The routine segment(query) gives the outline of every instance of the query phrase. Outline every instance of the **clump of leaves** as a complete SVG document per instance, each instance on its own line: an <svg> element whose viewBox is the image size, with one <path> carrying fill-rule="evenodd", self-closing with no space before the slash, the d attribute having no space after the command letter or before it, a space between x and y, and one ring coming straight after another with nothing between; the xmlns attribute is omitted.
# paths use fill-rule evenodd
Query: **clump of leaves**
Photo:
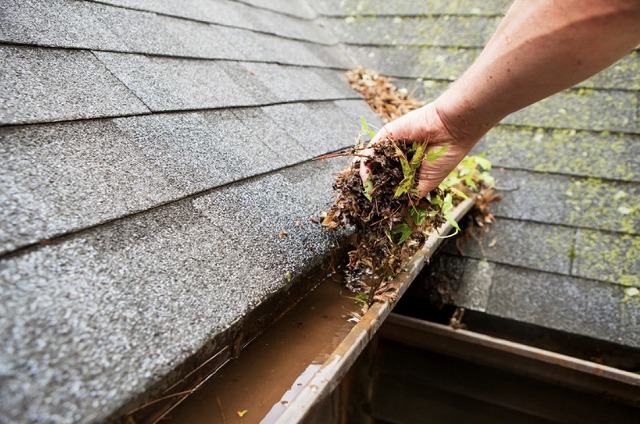
<svg viewBox="0 0 640 424"><path fill-rule="evenodd" d="M425 145L406 145L387 138L373 145L373 153L367 161L372 172L372 176L364 185L358 171L358 163L355 163L337 175L333 187L336 194L335 203L329 208L322 224L331 230L348 225L355 228L355 238L352 249L349 253L349 269L376 274L384 278L390 278L398 273L404 261L422 246L426 238L426 233L445 221L443 210L446 202L451 203L452 197L450 192L438 192L431 202L426 199L419 199L416 195L416 174L421 162L425 157Z"/></svg>
<svg viewBox="0 0 640 424"><path fill-rule="evenodd" d="M369 301L375 300L376 292L384 290L385 280L391 279L401 270L403 263L422 247L429 232L448 220L458 233L459 227L451 215L456 203L473 193L484 190L494 184L489 174L490 164L483 156L468 156L444 182L426 198L419 199L416 194L416 175L422 160L434 161L444 153L445 149L427 150L427 145L409 144L397 140L385 139L373 145L373 155L367 159L372 172L372 178L363 184L358 171L358 161L337 175L333 186L336 198L334 203L325 214L323 224L331 230L350 225L355 229L348 267L347 286L353 289L364 288L359 276L368 275L368 279L378 279L368 296ZM383 121L388 122L422 106L424 103L409 96L407 90L396 88L389 79L363 67L347 71L347 78L351 86L362 95L369 105ZM362 145L359 138L355 148L348 151L325 155L324 158L348 155L359 156ZM361 136L367 135L372 139L375 134L361 117ZM480 218L488 222L492 217L488 211L488 200L485 214Z"/></svg>
<svg viewBox="0 0 640 424"><path fill-rule="evenodd" d="M424 105L424 103L413 98L409 94L406 90L395 87L391 78L378 74L371 70L361 67L347 71L346 76L352 88L362 95L373 111L385 121L389 122L407 113Z"/></svg>
<svg viewBox="0 0 640 424"><path fill-rule="evenodd" d="M418 250L422 247L429 233L447 221L459 232L459 227L451 214L455 204L485 186L493 184L489 174L490 163L481 156L466 158L448 178L425 198L419 198L417 194L417 173L422 161L435 161L445 152L446 148L427 150L427 144L410 144L388 138L369 146L374 152L366 159L372 176L363 184L359 171L359 160L337 174L333 185L335 200L324 215L323 225L332 230L346 226L355 228L351 250L348 254L348 269L353 273L378 276L382 281L391 279L399 273L404 263ZM358 156L361 146L338 154ZM362 134L372 135L364 121Z"/></svg>

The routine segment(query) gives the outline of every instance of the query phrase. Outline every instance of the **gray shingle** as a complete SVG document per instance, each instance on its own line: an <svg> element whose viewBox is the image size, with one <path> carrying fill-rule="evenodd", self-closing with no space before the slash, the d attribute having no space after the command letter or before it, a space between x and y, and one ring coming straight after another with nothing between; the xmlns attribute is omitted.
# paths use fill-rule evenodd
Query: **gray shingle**
<svg viewBox="0 0 640 424"><path fill-rule="evenodd" d="M247 19L255 29L280 36L324 44L333 44L337 43L337 39L328 31L323 28L315 21L303 20L279 13L274 13L264 9L245 7L246 13L242 15Z"/></svg>
<svg viewBox="0 0 640 424"><path fill-rule="evenodd" d="M258 104L267 104L279 101L281 98L279 93L273 91L266 85L262 82L260 77L256 74L248 71L242 62L226 61L220 61L215 63L225 72L228 77L232 79L235 85Z"/></svg>
<svg viewBox="0 0 640 424"><path fill-rule="evenodd" d="M307 106L315 119L322 122L322 126L318 127L317 132L312 141L318 144L318 147L327 151L337 150L354 146L361 128L361 123L359 117L352 116L348 120L344 110L333 103L312 103Z"/></svg>
<svg viewBox="0 0 640 424"><path fill-rule="evenodd" d="M34 0L4 0L3 5L3 12L0 16L0 39L7 42L53 46L96 48L111 50L119 50L126 49L126 38L121 38L110 30L110 23L129 19L125 17L129 12L86 2L55 0L45 2Z"/></svg>
<svg viewBox="0 0 640 424"><path fill-rule="evenodd" d="M640 318L640 310L632 302L624 303L624 290L619 287L579 278L515 269L497 265L494 271L490 299L487 312L494 315L574 333L635 347L640 347L640 334L637 330L637 323Z"/></svg>
<svg viewBox="0 0 640 424"><path fill-rule="evenodd" d="M236 84L233 80L217 62L213 61L151 57L139 55L117 53L95 52L96 56L101 60L114 75L125 84L154 111L199 109L258 104L249 91Z"/></svg>
<svg viewBox="0 0 640 424"><path fill-rule="evenodd" d="M486 259L490 261L556 273L570 275L572 248L575 237L576 229L532 222L503 219L498 218L488 232L483 232L474 237L466 238L464 244L458 245L465 257L477 259ZM446 250L453 255L457 252L456 247L449 243Z"/></svg>
<svg viewBox="0 0 640 424"><path fill-rule="evenodd" d="M331 43L336 42L329 32L321 30L315 23L260 8L253 7L240 2L220 0L216 1L214 6L209 0L195 0L187 2L175 3L158 0L103 0L100 2L109 4L181 17L188 19L213 23L259 31L268 32L282 36L323 43Z"/></svg>
<svg viewBox="0 0 640 424"><path fill-rule="evenodd" d="M568 90L550 97L519 111L505 118L502 122L508 124L573 129L577 130L581 129L597 131L617 131L631 133L640 133L640 121L637 116L638 98L637 93L628 91L602 90L594 90L583 88L576 90Z"/></svg>
<svg viewBox="0 0 640 424"><path fill-rule="evenodd" d="M573 274L579 276L596 280L605 281L623 286L632 286L640 289L640 236L614 234L591 230L581 229L577 234L575 249L575 259L573 265Z"/></svg>
<svg viewBox="0 0 640 424"><path fill-rule="evenodd" d="M311 48L312 44L282 38L277 36L261 34L234 28L229 28L221 27L218 31L233 45L234 51L232 58L240 60L268 62L270 63L293 64L312 66L329 66L312 53Z"/></svg>
<svg viewBox="0 0 640 424"><path fill-rule="evenodd" d="M174 198L178 193L156 167L146 161L142 154L110 120L102 121L84 122L0 129L2 141L0 145L0 190L3 207L0 213L0 252L4 253L24 245L89 226L148 208Z"/></svg>
<svg viewBox="0 0 640 424"><path fill-rule="evenodd" d="M340 101L303 104L290 104L276 105L263 108L265 114L299 144L312 158L332 151L353 146L360 129L360 117L364 117L373 126L380 126L380 121L363 102L355 100L344 100Z"/></svg>
<svg viewBox="0 0 640 424"><path fill-rule="evenodd" d="M439 284L447 284L453 295L455 305L509 319L567 332L573 333L634 347L640 347L640 334L637 330L637 321L640 317L640 311L633 299L625 300L624 288L587 279L529 270L493 262L440 254L427 269L426 280L413 282L422 285L433 285L436 278L445 279Z"/></svg>
<svg viewBox="0 0 640 424"><path fill-rule="evenodd" d="M3 342L0 348L0 359L3 364L3 383L0 387L0 409L9 421L101 421L154 383L163 380L190 355L206 346L213 353L225 331L242 320L248 311L286 286L286 272L297 275L328 252L333 242L318 226L307 219L331 199L329 177L336 164L315 162L275 175L228 187L193 200L189 199L101 227L59 242L4 259L0 265L0 278L3 283L0 306L0 330ZM286 229L289 235L282 240L277 234Z"/></svg>
<svg viewBox="0 0 640 424"><path fill-rule="evenodd" d="M635 234L640 234L640 222L638 215L640 208L638 204L638 185L634 183L611 182L595 179L589 179L511 170L495 173L498 186L509 190L500 202L496 202L492 208L497 215L515 219L523 219L535 221Z"/></svg>
<svg viewBox="0 0 640 424"><path fill-rule="evenodd" d="M312 162L286 170L259 180L252 180L220 190L193 200L194 207L204 216L230 234L234 234L240 244L258 253L251 255L263 266L268 266L278 276L284 277L287 272L299 273L302 264L308 267L319 263L320 258L328 253L333 243L329 234L323 232L320 226L311 222L309 217L325 210L332 198L331 192L332 174L344 167L348 159L333 161ZM282 231L288 233L284 237Z"/></svg>
<svg viewBox="0 0 640 424"><path fill-rule="evenodd" d="M492 0L480 2L472 0L455 1L443 0L432 0L427 2L412 0L398 0L391 2L380 2L356 0L323 0L311 2L312 7L320 14L332 16L367 15L428 15L451 14L474 15L490 15L503 14L512 2L511 0Z"/></svg>
<svg viewBox="0 0 640 424"><path fill-rule="evenodd" d="M275 11L284 14L298 17L304 19L312 19L315 17L315 13L306 0L274 0L266 2L259 0L241 0L242 3L253 5L257 7Z"/></svg>
<svg viewBox="0 0 640 424"><path fill-rule="evenodd" d="M254 108L245 108L241 109L236 109L232 112L253 134L252 139L257 141L258 146L261 142L277 155L274 165L281 166L286 166L305 161L309 159L310 154L288 134L271 119L265 113L262 109ZM256 155L262 154L259 150Z"/></svg>
<svg viewBox="0 0 640 424"><path fill-rule="evenodd" d="M372 130L379 130L383 125L381 119L368 106L365 102L357 100L340 100L334 102L345 116L344 121L350 123L350 125L357 125L361 118L364 118Z"/></svg>
<svg viewBox="0 0 640 424"><path fill-rule="evenodd" d="M334 68L342 68L346 69L355 68L360 63L353 51L341 44L329 46L313 44L315 45L307 45L309 51L323 63Z"/></svg>
<svg viewBox="0 0 640 424"><path fill-rule="evenodd" d="M300 65L328 66L311 52L309 43L233 28L186 20L152 13L89 2L54 0L43 2L11 0L2 19L3 27L0 39L8 42L64 47L201 58L219 58L239 60L261 60Z"/></svg>
<svg viewBox="0 0 640 424"><path fill-rule="evenodd" d="M427 16L422 18L402 17L351 17L343 19L329 18L322 19L325 25L335 33L339 40L350 44L380 46L394 46L399 45L455 47L483 47L495 30L500 20L498 17L483 17L475 16L465 17L445 15L440 17Z"/></svg>
<svg viewBox="0 0 640 424"><path fill-rule="evenodd" d="M154 116L137 119L119 119L115 120L118 127L129 136L148 161L158 168L184 195L205 190L274 169L282 162L264 145L258 140L254 139L250 129L230 111L211 112Z"/></svg>
<svg viewBox="0 0 640 424"><path fill-rule="evenodd" d="M290 67L272 64L246 62L241 64L246 73L253 75L263 85L274 94L273 98L278 101L339 99L348 96L355 97L354 93L344 81L341 88L336 87L339 82L333 71L316 70L307 68Z"/></svg>
<svg viewBox="0 0 640 424"><path fill-rule="evenodd" d="M359 121L347 122L344 118L344 111L332 103L311 104L307 105L298 103L272 106L264 108L265 113L291 136L314 157L339 149L347 147L352 147L359 130Z"/></svg>
<svg viewBox="0 0 640 424"><path fill-rule="evenodd" d="M25 47L0 46L0 59L4 65L0 78L0 90L4 94L0 106L0 123L11 124L54 121L142 113L149 111L142 102L121 83L89 52Z"/></svg>
<svg viewBox="0 0 640 424"><path fill-rule="evenodd" d="M479 144L474 148L474 152L485 152L495 166L556 173L560 174L640 182L640 136L636 134L617 134L613 133L525 127L498 126L489 132Z"/></svg>
<svg viewBox="0 0 640 424"><path fill-rule="evenodd" d="M2 38L6 41L51 46L149 53L184 56L225 57L233 53L230 46L220 34L219 28L208 24L187 21L146 12L136 11L90 2L55 0L46 2L10 0L5 18L9 23L3 31Z"/></svg>
<svg viewBox="0 0 640 424"><path fill-rule="evenodd" d="M319 77L318 86L313 90L321 91L325 90L335 95L335 98L340 99L355 99L362 100L361 95L351 88L348 83L344 72L328 69L313 68L309 70L314 75L310 78L310 82L314 84L316 76Z"/></svg>

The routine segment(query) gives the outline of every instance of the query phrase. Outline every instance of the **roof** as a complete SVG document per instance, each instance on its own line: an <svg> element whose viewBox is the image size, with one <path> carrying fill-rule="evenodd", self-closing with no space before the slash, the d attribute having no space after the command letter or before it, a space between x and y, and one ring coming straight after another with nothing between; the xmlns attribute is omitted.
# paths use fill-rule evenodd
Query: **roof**
<svg viewBox="0 0 640 424"><path fill-rule="evenodd" d="M9 421L101 421L118 415L183 377L187 361L202 360L238 339L243 320L259 306L288 293L294 281L330 253L336 242L308 219L331 201L332 172L344 167L345 161L310 161L315 156L352 145L362 116L375 125L381 124L344 79L344 71L360 64L394 77L427 100L435 96L471 62L496 25L508 2L396 2L392 4L343 0L322 1L192 0L178 4L159 0L35 1L7 0L0 15L1 94L0 113L0 335L0 411ZM638 51L578 87L509 117L479 145L498 168L497 177L506 197L494 206L497 222L479 247L470 243L463 258L448 250L437 264L460 275L459 304L493 314L640 347L638 298L625 297L625 288L638 286L638 212L639 88Z"/></svg>
<svg viewBox="0 0 640 424"><path fill-rule="evenodd" d="M457 293L456 305L503 317L640 348L640 299L632 288L640 287L640 97L640 57L637 48L612 66L582 83L507 117L474 148L474 153L485 152L494 165L494 175L504 199L491 205L497 222L476 240L466 241L461 257L452 243L436 261L422 285L429 286L429 276L440 274L452 276ZM326 0L318 8L324 23L340 40L360 54L362 65L397 78L399 84L428 100L434 98L470 65L492 33L510 1L458 2L431 1L426 3L408 0L390 3Z"/></svg>
<svg viewBox="0 0 640 424"><path fill-rule="evenodd" d="M332 173L344 167L345 161L309 161L315 156L353 145L361 117L380 122L346 82L342 71L357 63L315 19L312 10L302 1L263 6L229 1L191 1L177 7L161 1L55 1L45 2L5 1L0 23L2 61L0 119L0 195L3 204L0 221L0 276L2 283L0 309L1 357L0 411L10 421L70 422L104 420L144 401L183 376L186 360L199 361L235 341L249 312L277 295L285 296L296 278L324 259L336 242L308 219L326 208L332 197Z"/></svg>

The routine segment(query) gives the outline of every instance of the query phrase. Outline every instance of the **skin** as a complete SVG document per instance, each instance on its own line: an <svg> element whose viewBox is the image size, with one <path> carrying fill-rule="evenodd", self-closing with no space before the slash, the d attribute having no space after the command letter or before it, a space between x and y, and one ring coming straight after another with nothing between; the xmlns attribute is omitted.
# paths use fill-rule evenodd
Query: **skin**
<svg viewBox="0 0 640 424"><path fill-rule="evenodd" d="M640 43L640 0L516 0L509 9L500 25L480 55L467 71L434 101L387 124L377 133L372 142L387 137L406 142L428 142L430 150L447 145L447 152L434 163L423 162L419 171L418 191L421 197L436 188L468 153L481 137L507 115L582 81L611 65ZM365 160L361 160L360 173L364 182L371 175Z"/></svg>

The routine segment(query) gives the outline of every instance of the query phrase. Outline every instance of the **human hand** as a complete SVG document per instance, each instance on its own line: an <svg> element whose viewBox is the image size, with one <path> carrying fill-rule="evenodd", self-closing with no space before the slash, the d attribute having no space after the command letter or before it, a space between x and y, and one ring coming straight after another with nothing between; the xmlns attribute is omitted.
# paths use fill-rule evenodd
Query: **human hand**
<svg viewBox="0 0 640 424"><path fill-rule="evenodd" d="M428 143L427 151L446 147L445 153L432 163L424 159L418 171L418 182L417 187L419 197L423 197L440 185L440 184L468 153L480 137L457 136L450 130L452 126L446 124L442 114L438 110L434 103L430 103L403 116L385 125L372 139L371 144L386 138L405 143ZM371 169L367 166L367 162L364 158L360 163L360 175L364 183L371 177ZM372 154L372 149L366 149L361 152L362 157Z"/></svg>

